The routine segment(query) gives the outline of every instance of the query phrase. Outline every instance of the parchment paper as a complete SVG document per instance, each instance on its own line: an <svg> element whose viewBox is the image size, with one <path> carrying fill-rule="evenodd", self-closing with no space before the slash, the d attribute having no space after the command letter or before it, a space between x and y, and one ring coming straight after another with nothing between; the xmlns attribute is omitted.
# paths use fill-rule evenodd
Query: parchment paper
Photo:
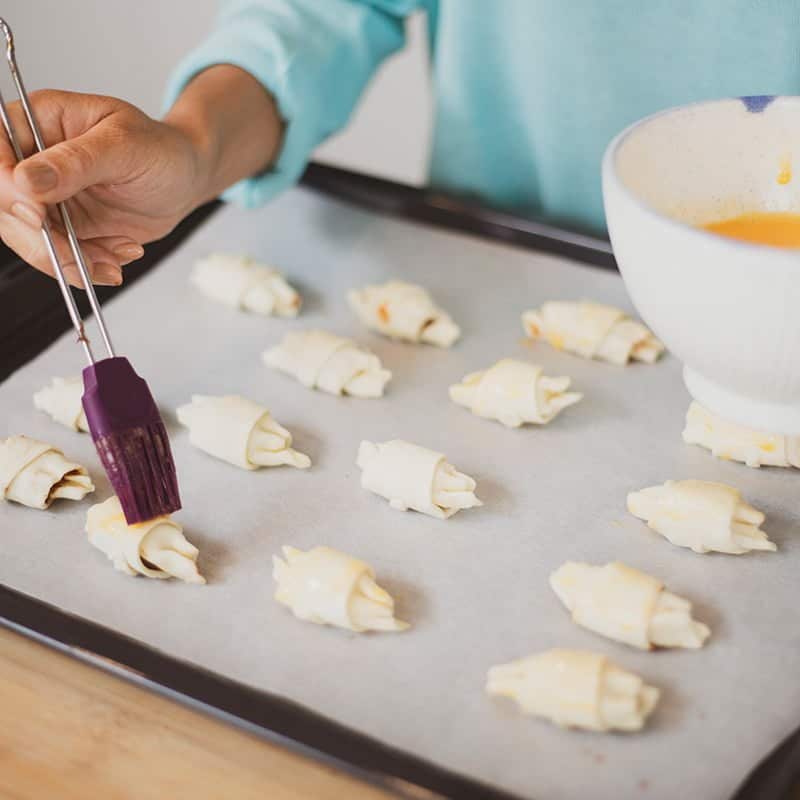
<svg viewBox="0 0 800 800"><path fill-rule="evenodd" d="M548 299L590 298L630 307L620 278L596 269L365 213L296 189L260 212L225 209L156 270L107 307L107 320L117 345L151 384L171 429L185 507L179 516L190 540L200 547L206 588L123 576L88 543L82 530L89 503L58 502L46 513L0 502L0 582L235 679L290 698L395 746L521 795L542 798L726 798L759 759L800 723L800 631L797 620L800 555L796 530L797 472L724 463L679 439L688 401L676 359L618 369L523 342L519 313ZM487 667L554 646L596 649L663 690L662 702L646 731L638 735L605 735L564 731L483 694ZM714 634L705 650L642 653L575 627L547 584L548 574L568 558L601 563L617 558L662 578L671 590L689 598ZM288 542L300 548L328 544L369 561L398 602L398 615L414 625L406 634L359 636L298 621L272 599L271 556ZM779 552L743 556L699 555L674 547L624 511L627 491L671 479L692 477L730 482L767 515L766 527ZM442 451L461 470L476 477L485 506L444 521L392 510L385 501L360 489L355 459L360 439L387 440L397 436ZM265 403L315 463L309 471L276 468L247 473L191 448L173 413L193 393L239 393ZM550 375L569 374L586 398L547 427L508 430L449 402L447 385L507 355L542 363ZM290 329L316 326L353 336L375 350L395 375L381 400L341 399L313 391L261 364L260 353ZM347 288L399 276L425 285L463 327L464 337L452 351L392 342L362 329L344 302ZM213 250L243 251L281 267L303 292L306 306L298 320L271 319L230 310L202 297L187 282L194 259ZM83 365L81 349L67 336L0 386L1 433L24 433L50 441L91 468L100 501L110 493L88 436L70 432L33 408L30 395L55 375L76 374Z"/></svg>

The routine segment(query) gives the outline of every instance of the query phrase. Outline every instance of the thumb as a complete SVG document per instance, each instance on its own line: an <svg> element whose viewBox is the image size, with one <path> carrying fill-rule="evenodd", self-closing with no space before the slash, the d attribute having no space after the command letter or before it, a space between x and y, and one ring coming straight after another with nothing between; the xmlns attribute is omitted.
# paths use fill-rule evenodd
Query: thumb
<svg viewBox="0 0 800 800"><path fill-rule="evenodd" d="M124 171L129 159L129 147L119 133L104 127L102 123L81 135L49 147L45 151L33 155L18 164L14 170L14 183L20 190L39 202L49 204L66 200L88 187L97 184L120 182L125 176Z"/></svg>

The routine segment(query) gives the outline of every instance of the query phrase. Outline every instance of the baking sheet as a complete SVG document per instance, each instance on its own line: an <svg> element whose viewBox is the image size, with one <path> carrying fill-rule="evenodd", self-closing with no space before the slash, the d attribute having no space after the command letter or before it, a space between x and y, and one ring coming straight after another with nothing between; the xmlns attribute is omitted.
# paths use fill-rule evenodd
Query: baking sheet
<svg viewBox="0 0 800 800"><path fill-rule="evenodd" d="M84 541L83 522L89 503L59 503L44 513L5 503L0 506L0 582L241 682L289 698L405 751L524 796L543 798L675 797L686 792L708 799L728 797L752 766L800 722L800 633L796 620L799 550L795 534L797 473L721 462L679 440L688 397L675 359L624 368L589 362L522 341L519 313L548 299L586 297L630 307L621 280L609 272L369 214L296 189L257 213L225 208L163 264L106 307L106 317L118 347L150 382L171 430L185 508L180 515L189 539L199 546L207 587L127 578ZM554 646L595 649L663 689L662 702L646 731L636 736L567 732L518 713L510 702L490 699L482 691L488 666ZM662 578L672 591L689 597L714 634L703 651L640 653L575 627L547 584L548 574L568 558L600 563L617 558ZM359 636L299 622L272 600L271 556L287 543L304 549L325 543L366 559L398 601L398 615L414 625L407 634ZM746 556L698 555L673 547L624 511L627 491L673 478L715 479L735 485L768 516L765 527L780 551ZM456 467L476 477L485 506L442 521L390 509L385 501L360 489L355 451L361 439L404 438L444 452ZM315 463L311 470L269 469L248 474L191 448L173 413L193 393L239 393L265 403ZM551 375L568 374L586 398L546 427L511 430L473 416L447 399L447 385L505 355L535 360ZM395 375L382 400L338 398L309 390L260 364L260 353L289 330L314 326L353 336L374 349ZM394 343L360 328L343 297L349 287L399 276L425 284L463 327L464 337L452 351ZM305 295L305 309L297 320L266 319L229 310L198 295L186 282L194 259L215 249L245 251L281 267ZM68 335L0 386L3 431L45 438L91 468L101 500L110 492L88 437L66 430L32 408L31 395L54 375L76 373L82 366L80 349Z"/></svg>

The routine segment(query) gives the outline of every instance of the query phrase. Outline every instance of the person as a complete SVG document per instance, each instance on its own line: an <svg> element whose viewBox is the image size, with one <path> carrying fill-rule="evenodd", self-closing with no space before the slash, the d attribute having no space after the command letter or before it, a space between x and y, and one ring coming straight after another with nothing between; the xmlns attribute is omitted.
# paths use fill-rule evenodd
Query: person
<svg viewBox="0 0 800 800"><path fill-rule="evenodd" d="M39 230L47 205L68 199L95 283L119 284L124 266L142 255L142 245L166 234L195 207L220 194L247 207L259 206L297 179L315 146L344 125L378 64L404 44L404 18L417 10L427 11L436 112L429 183L437 189L595 234L604 231L599 165L609 138L631 122L663 108L711 97L797 93L800 80L796 0L707 0L498 0L230 0L222 3L214 32L177 67L167 91L167 113L159 122L118 98L56 91L35 92L32 100L49 148L16 164L8 143L0 143L0 237L35 268L51 271ZM63 235L56 241L71 281L80 283ZM27 130L17 106L10 110L20 132ZM24 151L32 154L32 142L26 133Z"/></svg>

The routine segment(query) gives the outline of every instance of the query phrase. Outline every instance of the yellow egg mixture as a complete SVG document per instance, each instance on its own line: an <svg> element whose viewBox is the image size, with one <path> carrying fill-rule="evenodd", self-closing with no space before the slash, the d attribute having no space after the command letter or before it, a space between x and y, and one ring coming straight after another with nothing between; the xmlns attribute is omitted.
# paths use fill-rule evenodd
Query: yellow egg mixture
<svg viewBox="0 0 800 800"><path fill-rule="evenodd" d="M736 239L750 242L788 248L800 248L800 212L753 212L743 215L707 224L701 227L714 233ZM792 169L790 156L785 156L780 163L780 170L776 178L777 184L786 185L792 181Z"/></svg>
<svg viewBox="0 0 800 800"><path fill-rule="evenodd" d="M707 224L703 226L708 231L740 240L757 243L789 248L800 248L800 213L786 212L755 212Z"/></svg>

